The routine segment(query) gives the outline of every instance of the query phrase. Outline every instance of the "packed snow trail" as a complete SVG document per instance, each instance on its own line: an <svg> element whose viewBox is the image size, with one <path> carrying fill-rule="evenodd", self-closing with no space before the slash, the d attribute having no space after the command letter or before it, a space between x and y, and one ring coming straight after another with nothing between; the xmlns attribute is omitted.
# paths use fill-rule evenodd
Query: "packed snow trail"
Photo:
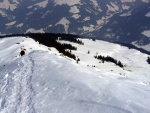
<svg viewBox="0 0 150 113"><path fill-rule="evenodd" d="M17 66L16 69L11 72L7 73L3 79L1 81L1 86L2 84L1 90L3 93L3 99L1 103L0 113L34 113L33 102L32 104L33 91L31 81L32 75L32 71L33 63L31 59L30 55L28 55L20 58L13 62L9 67L11 68L15 66ZM9 89L9 93L8 91Z"/></svg>

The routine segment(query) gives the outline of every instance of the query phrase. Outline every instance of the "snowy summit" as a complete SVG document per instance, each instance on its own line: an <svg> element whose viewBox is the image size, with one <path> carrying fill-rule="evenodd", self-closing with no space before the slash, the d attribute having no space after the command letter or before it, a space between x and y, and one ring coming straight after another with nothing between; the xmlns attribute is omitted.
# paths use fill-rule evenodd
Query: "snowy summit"
<svg viewBox="0 0 150 113"><path fill-rule="evenodd" d="M43 45L42 45L30 38L20 37L12 37L8 38L4 38L0 39L0 113L150 113L150 66L147 61L148 55L133 49L129 49L125 47L119 45L97 40L93 41L88 39L80 39L85 45L80 45L76 43L65 41L60 40L59 43L69 43L77 47L77 50L71 51L81 60L77 63L75 61L61 54L54 48L49 48ZM119 61L125 65L123 68L120 67L111 62L102 62L99 60L94 58L95 55L109 56L114 58ZM25 49L25 55L19 56L21 49Z"/></svg>

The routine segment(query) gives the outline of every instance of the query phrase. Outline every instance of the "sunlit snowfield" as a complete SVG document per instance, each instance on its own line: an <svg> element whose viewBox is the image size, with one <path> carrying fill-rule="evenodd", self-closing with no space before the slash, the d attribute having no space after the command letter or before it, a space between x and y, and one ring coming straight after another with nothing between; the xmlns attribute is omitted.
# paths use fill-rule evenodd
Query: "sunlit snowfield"
<svg viewBox="0 0 150 113"><path fill-rule="evenodd" d="M86 39L83 39L84 45L80 45L73 43L71 44L77 47L77 51L71 51L75 54L80 58L80 62L77 65L76 61L70 59L66 57L62 56L52 47L50 52L47 47L40 44L29 38L19 37L10 38L0 39L0 113L150 113L150 83L150 75L149 77L150 69L150 65L146 62L148 55L143 54L138 51L117 45L98 40L94 41ZM112 63L107 62L101 63L93 57L97 53L105 56L109 55L120 61L125 65L124 69L119 67ZM22 47L26 49L26 54L22 57L18 55ZM61 41L61 43L69 43L71 42ZM92 67L93 64L96 67ZM88 50L90 53L88 54Z"/></svg>

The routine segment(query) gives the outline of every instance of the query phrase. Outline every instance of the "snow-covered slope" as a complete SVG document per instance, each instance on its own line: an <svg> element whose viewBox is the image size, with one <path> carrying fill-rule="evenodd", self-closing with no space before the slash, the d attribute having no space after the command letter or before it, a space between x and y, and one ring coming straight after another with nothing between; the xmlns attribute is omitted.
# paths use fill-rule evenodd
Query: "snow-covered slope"
<svg viewBox="0 0 150 113"><path fill-rule="evenodd" d="M120 45L107 42L98 40L94 41L87 39L79 39L82 40L84 43L84 45L76 44L78 43L72 43L67 41L63 41L61 40L58 42L65 43L70 43L74 46L77 47L77 50L75 51L72 50L72 53L76 55L80 60L79 64L80 63L83 64L86 66L94 66L98 69L106 71L113 71L112 73L116 74L120 74L125 76L129 76L133 78L138 78L144 80L150 80L149 71L150 73L150 66L147 62L147 59L148 55L146 54L142 54L141 52L134 49L130 49L126 47L120 46ZM98 55L106 56L110 56L112 57L118 61L120 61L125 65L123 69L119 67L112 63L108 62L102 63L102 61L99 61L93 57ZM89 55L88 53L89 50ZM142 78L141 76L142 74Z"/></svg>
<svg viewBox="0 0 150 113"><path fill-rule="evenodd" d="M78 54L81 60L79 64L72 60L66 58L62 56L52 47L50 52L48 48L29 38L19 37L10 38L0 39L0 113L101 113L149 113L150 111L150 94L150 86L148 82L150 78L148 74L142 74L137 78L138 71L145 66L145 73L150 73L150 66L146 63L146 59L147 55L141 53L135 50L128 50L127 48L117 45L109 43L106 48L106 42L100 41L92 42L88 40L83 40L84 45L77 45L77 51L72 51L73 53ZM129 72L118 67L115 68L117 69L111 68L116 71L112 71L107 70L108 66L114 64L109 63L100 64L105 66L106 70L99 68L87 67L85 64L91 63L91 60L96 65L95 61L92 54L95 54L95 51L104 55L109 54L121 59L125 64L132 64L129 66L133 67L134 71ZM19 57L20 48L26 48L26 55ZM124 59L122 59L128 56L132 57L130 62ZM119 71L123 72L127 72L125 76L119 74ZM90 49L90 55L83 54ZM139 69L134 67L139 66L139 62L141 62L141 66ZM108 47L112 49L111 51L108 51ZM117 48L116 52L113 48ZM95 44L95 46L91 45Z"/></svg>

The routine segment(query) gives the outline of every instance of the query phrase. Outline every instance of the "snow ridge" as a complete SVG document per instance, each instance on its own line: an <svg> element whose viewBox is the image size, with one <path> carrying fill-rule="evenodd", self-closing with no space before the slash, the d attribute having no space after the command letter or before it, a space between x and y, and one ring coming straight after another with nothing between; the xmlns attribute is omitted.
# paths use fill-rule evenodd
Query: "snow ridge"
<svg viewBox="0 0 150 113"><path fill-rule="evenodd" d="M64 43L68 43L73 45L77 47L77 51L71 51L75 54L80 58L80 62L78 64L74 61L70 61L62 56L52 47L50 52L48 48L40 44L29 38L21 37L15 37L13 38L6 38L0 40L0 104L0 113L100 113L150 113L150 84L150 79L149 75L150 71L150 68L146 61L148 56L139 52L135 50L126 48L119 45L97 40L93 41L88 39L82 39L85 45L80 45L76 43L65 41L60 40L59 42ZM130 70L124 69L118 67L112 68L114 64L108 62L100 63L93 57L96 53L100 54L104 56L110 55L126 64ZM18 57L19 52L22 47L26 49L26 53L23 57ZM86 65L90 63L96 65L94 68ZM106 69L97 68L97 65L102 67ZM87 54L88 50L90 51L90 54Z"/></svg>
<svg viewBox="0 0 150 113"><path fill-rule="evenodd" d="M31 79L31 78L33 71L32 66L33 68L33 61L31 59L30 55L27 56L24 56L21 61L22 62L18 62L18 65L16 69L12 72L10 76L9 77L7 73L5 76L2 80L3 82L2 81L3 86L1 90L3 90L3 92L5 92L3 96L4 97L1 103L1 108L0 112L3 113L35 113L32 101L34 92L32 88ZM7 90L11 90L11 93L9 94L7 94Z"/></svg>

